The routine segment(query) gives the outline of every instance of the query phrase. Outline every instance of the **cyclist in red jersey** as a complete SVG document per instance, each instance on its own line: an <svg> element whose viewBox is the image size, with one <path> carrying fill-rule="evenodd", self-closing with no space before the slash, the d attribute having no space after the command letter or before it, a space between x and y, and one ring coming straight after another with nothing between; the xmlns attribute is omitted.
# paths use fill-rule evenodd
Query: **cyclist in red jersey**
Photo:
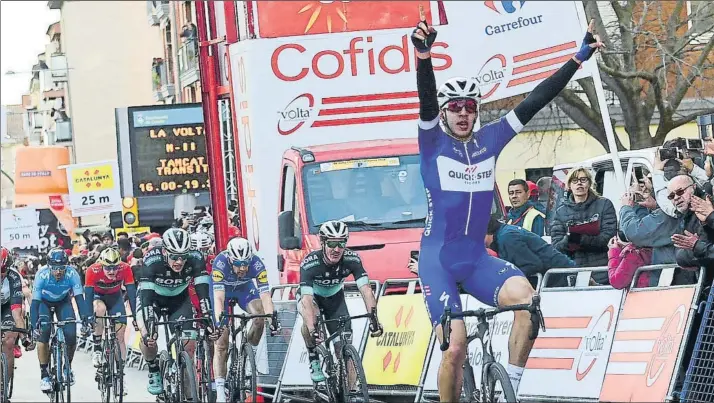
<svg viewBox="0 0 714 403"><path fill-rule="evenodd" d="M130 266L126 263L121 261L121 256L118 250L114 248L107 248L101 254L97 262L89 267L86 272L85 285L85 294L88 301L93 301L94 314L98 316L111 315L126 315L122 291L122 285L126 288L132 314L136 313L136 287L134 277ZM100 367L102 363L101 341L103 332L103 321L96 321L94 328L94 351L92 360L94 367ZM124 340L125 333L123 329L127 322L125 318L120 320L117 326L117 336L123 360L126 358L126 344Z"/></svg>

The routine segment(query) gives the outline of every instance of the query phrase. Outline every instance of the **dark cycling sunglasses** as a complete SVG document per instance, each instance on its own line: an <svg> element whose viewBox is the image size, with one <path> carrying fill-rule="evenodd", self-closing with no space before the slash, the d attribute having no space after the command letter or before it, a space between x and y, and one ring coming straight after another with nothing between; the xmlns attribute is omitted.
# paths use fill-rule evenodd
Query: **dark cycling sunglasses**
<svg viewBox="0 0 714 403"><path fill-rule="evenodd" d="M250 261L246 260L235 260L234 262L233 260L233 265L237 267L246 266L250 265Z"/></svg>
<svg viewBox="0 0 714 403"><path fill-rule="evenodd" d="M454 100L447 102L446 109L451 112L460 112L464 108L466 108L467 113L477 113L477 102L472 99L457 99L459 100Z"/></svg>
<svg viewBox="0 0 714 403"><path fill-rule="evenodd" d="M111 272L115 272L119 270L119 266L118 265L114 265L108 266L110 265L103 267L105 271Z"/></svg>
<svg viewBox="0 0 714 403"><path fill-rule="evenodd" d="M677 190L669 194L667 197L669 200L673 200L676 197L681 197L689 187L693 186L694 185L689 185L684 188Z"/></svg>
<svg viewBox="0 0 714 403"><path fill-rule="evenodd" d="M326 241L325 243L327 247L332 248L345 248L346 246L346 241Z"/></svg>
<svg viewBox="0 0 714 403"><path fill-rule="evenodd" d="M174 254L170 253L166 256L171 260L177 261L179 260L183 260L183 261L187 260L188 256L187 254Z"/></svg>

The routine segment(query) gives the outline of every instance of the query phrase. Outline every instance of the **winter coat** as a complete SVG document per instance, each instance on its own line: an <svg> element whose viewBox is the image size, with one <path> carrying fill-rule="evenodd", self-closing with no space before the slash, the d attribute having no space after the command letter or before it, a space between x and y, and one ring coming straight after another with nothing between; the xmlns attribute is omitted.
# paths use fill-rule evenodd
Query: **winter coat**
<svg viewBox="0 0 714 403"><path fill-rule="evenodd" d="M525 228L528 230L539 236L545 235L545 215L539 208L537 203L529 200L524 205L517 208L511 208L508 213L507 218L510 224L520 227L524 227L525 217L526 213L531 209L542 214L535 217L532 222L531 228Z"/></svg>
<svg viewBox="0 0 714 403"><path fill-rule="evenodd" d="M630 242L640 248L652 248L652 259L651 264L655 265L660 264L668 264L675 263L675 249L670 237L678 231L679 220L668 215L663 210L659 209L650 212L644 207L638 206L634 207L628 206L622 206L620 213L620 229L625 235Z"/></svg>
<svg viewBox="0 0 714 403"><path fill-rule="evenodd" d="M637 268L651 264L652 256L652 248L637 248L633 243L629 243L624 247L617 246L609 249L608 254L608 274L610 283L614 288L619 289L628 288L631 284ZM639 277L637 283L637 287L647 287L649 284L649 272L643 272Z"/></svg>
<svg viewBox="0 0 714 403"><path fill-rule="evenodd" d="M587 267L606 266L608 262L608 242L617 232L617 216L612 202L606 198L598 196L591 192L587 199L581 203L576 203L571 193L555 211L551 228L551 237L553 246L559 251L571 257L576 263L578 267ZM573 245L570 241L568 233L571 226L589 222L597 222L600 232L596 235L581 235L578 243ZM594 273L593 279L600 284L608 284L608 276L604 273Z"/></svg>

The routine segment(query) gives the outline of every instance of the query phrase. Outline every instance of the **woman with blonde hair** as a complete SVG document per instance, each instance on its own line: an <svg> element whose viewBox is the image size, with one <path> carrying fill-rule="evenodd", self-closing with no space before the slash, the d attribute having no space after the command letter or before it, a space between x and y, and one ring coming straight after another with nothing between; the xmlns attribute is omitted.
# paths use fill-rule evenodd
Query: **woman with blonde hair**
<svg viewBox="0 0 714 403"><path fill-rule="evenodd" d="M568 256L575 261L578 267L585 267L608 266L608 244L610 240L617 232L617 220L615 208L610 200L600 196L594 188L594 179L591 171L583 167L578 167L568 172L566 184L567 195L555 212L551 228L552 243L555 248ZM593 279L600 284L609 284L607 272L593 274Z"/></svg>

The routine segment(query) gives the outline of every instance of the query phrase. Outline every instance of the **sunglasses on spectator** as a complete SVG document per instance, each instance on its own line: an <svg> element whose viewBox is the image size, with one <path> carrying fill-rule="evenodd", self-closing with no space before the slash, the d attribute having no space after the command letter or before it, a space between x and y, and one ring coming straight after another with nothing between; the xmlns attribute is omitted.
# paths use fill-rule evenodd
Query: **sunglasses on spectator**
<svg viewBox="0 0 714 403"><path fill-rule="evenodd" d="M179 260L186 261L188 257L188 255L186 254L174 254L170 253L169 252L168 257L170 260L179 261Z"/></svg>
<svg viewBox="0 0 714 403"><path fill-rule="evenodd" d="M684 194L687 189L693 186L694 185L689 185L684 188L677 190L671 193L667 196L669 200L673 200L676 197L680 197Z"/></svg>
<svg viewBox="0 0 714 403"><path fill-rule="evenodd" d="M578 183L585 184L589 182L590 181L589 178L585 177L578 177L580 178L575 178L571 179L570 183L573 184Z"/></svg>
<svg viewBox="0 0 714 403"><path fill-rule="evenodd" d="M345 248L346 246L346 241L326 241L325 243L328 248Z"/></svg>
<svg viewBox="0 0 714 403"><path fill-rule="evenodd" d="M451 112L460 112L464 108L466 108L467 113L476 113L477 109L477 102L472 99L461 99L457 100L454 100L447 102L446 109Z"/></svg>

